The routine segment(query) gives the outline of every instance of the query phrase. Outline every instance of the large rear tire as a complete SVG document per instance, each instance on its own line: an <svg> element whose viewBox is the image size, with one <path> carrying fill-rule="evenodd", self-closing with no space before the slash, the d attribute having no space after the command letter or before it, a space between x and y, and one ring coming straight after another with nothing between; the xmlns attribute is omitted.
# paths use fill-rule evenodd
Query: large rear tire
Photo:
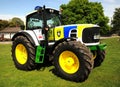
<svg viewBox="0 0 120 87"><path fill-rule="evenodd" d="M35 59L35 48L27 38L23 36L17 36L13 42L12 49L12 57L15 65L17 69L24 70L29 71L27 70L32 70L36 68Z"/></svg>
<svg viewBox="0 0 120 87"><path fill-rule="evenodd" d="M84 81L88 78L89 74L93 67L93 64L92 55L90 51L86 46L81 44L80 42L74 41L68 41L70 42L65 42L61 43L57 46L56 47L54 51L53 52L54 60L53 60L55 68L55 74L56 74L61 77L65 79L77 82L80 82Z"/></svg>

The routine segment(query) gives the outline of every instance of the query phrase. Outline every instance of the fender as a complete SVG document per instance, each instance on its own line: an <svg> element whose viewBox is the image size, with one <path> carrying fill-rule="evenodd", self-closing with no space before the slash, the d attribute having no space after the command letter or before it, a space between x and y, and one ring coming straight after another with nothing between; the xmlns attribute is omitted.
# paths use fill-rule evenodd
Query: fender
<svg viewBox="0 0 120 87"><path fill-rule="evenodd" d="M50 52L54 52L53 51L58 44L63 42L66 41L66 42L71 41L76 41L78 39L76 38L70 37L68 38L63 38L55 42L53 46L52 47L52 51Z"/></svg>
<svg viewBox="0 0 120 87"><path fill-rule="evenodd" d="M39 46L39 43L37 38L34 32L34 31L29 30L25 31L27 30L23 30L17 33L12 37L12 41L14 41L14 39L18 36L23 36L27 38L33 45L38 46Z"/></svg>
<svg viewBox="0 0 120 87"><path fill-rule="evenodd" d="M52 43L53 47L55 47L60 43L64 42L64 41L68 42L69 41L77 41L77 38L71 37L67 38L63 38Z"/></svg>

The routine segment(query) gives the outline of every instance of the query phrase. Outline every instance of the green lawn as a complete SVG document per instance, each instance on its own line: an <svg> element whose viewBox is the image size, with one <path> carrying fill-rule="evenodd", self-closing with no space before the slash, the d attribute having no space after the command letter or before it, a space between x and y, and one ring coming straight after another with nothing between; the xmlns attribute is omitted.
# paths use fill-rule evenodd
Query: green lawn
<svg viewBox="0 0 120 87"><path fill-rule="evenodd" d="M84 82L80 83L70 82L72 81L67 81L58 77L55 75L50 71L53 67L53 66L48 67L43 71L38 71L36 70L28 72L24 71L17 70L14 66L11 56L11 45L1 44L0 45L0 87L120 87L120 41L118 41L118 38L111 38L113 39L109 39L103 40L101 41L107 43L106 58L105 60L100 67L98 67L92 70L91 74L90 74L88 79Z"/></svg>

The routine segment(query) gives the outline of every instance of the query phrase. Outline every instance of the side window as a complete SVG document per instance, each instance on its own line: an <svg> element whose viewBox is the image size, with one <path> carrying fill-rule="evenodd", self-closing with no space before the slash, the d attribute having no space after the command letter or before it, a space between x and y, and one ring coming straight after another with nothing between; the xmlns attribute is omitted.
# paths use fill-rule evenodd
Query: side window
<svg viewBox="0 0 120 87"><path fill-rule="evenodd" d="M42 17L40 13L35 13L33 14L28 16L27 21L27 28L30 29L41 29L43 26L43 22Z"/></svg>

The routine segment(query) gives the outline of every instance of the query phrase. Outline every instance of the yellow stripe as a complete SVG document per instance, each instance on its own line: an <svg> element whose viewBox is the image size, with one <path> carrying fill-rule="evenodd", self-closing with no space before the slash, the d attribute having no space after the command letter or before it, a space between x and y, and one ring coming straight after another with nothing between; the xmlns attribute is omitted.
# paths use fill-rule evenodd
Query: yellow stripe
<svg viewBox="0 0 120 87"><path fill-rule="evenodd" d="M64 33L63 26L59 26L61 27L56 27L54 32L55 34L55 40L58 40L64 38Z"/></svg>
<svg viewBox="0 0 120 87"><path fill-rule="evenodd" d="M76 37L81 38L82 36L82 31L86 28L93 27L93 24L80 24L78 25L77 26L77 30L78 30L77 34L78 36Z"/></svg>
<svg viewBox="0 0 120 87"><path fill-rule="evenodd" d="M52 32L54 32L53 28L49 30L48 37L49 42L50 41L54 40L54 33Z"/></svg>

